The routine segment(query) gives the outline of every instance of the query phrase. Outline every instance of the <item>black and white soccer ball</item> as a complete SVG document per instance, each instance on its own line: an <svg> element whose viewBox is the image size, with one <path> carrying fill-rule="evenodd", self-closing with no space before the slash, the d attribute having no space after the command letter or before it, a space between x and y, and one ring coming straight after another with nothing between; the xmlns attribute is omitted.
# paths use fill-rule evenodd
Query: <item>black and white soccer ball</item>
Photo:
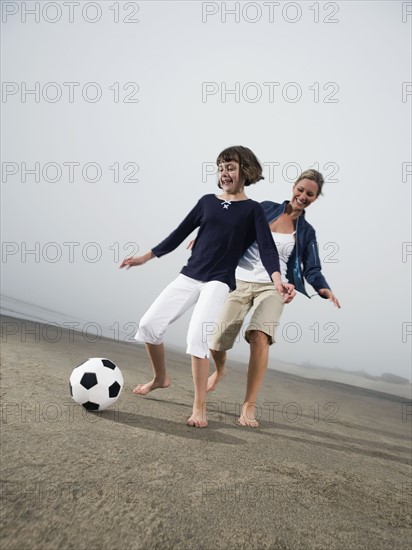
<svg viewBox="0 0 412 550"><path fill-rule="evenodd" d="M121 393L124 381L120 369L111 361L105 358L90 358L85 362L74 369L70 377L70 392L73 399L89 411L100 411L105 409L114 404L118 399Z"/></svg>

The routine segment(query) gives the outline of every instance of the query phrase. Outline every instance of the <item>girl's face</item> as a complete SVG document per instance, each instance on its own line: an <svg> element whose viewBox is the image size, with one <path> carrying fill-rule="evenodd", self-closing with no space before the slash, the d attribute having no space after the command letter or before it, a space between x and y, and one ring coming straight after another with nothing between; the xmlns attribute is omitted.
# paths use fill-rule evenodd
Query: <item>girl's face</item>
<svg viewBox="0 0 412 550"><path fill-rule="evenodd" d="M219 177L219 181L223 192L234 195L238 193L244 185L246 179L241 175L239 163L236 161L229 161L227 162L223 162L218 165Z"/></svg>
<svg viewBox="0 0 412 550"><path fill-rule="evenodd" d="M318 191L318 187L317 183L312 180L305 178L295 184L292 190L293 191L292 198L290 202L293 210L297 210L302 211L313 203L317 198Z"/></svg>

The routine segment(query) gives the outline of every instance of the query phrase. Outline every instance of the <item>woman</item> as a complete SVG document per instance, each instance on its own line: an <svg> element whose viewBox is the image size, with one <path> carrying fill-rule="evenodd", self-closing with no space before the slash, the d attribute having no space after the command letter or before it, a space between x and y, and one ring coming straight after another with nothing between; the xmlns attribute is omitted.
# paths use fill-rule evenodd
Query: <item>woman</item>
<svg viewBox="0 0 412 550"><path fill-rule="evenodd" d="M250 356L248 369L246 394L238 422L242 425L258 427L255 412L256 399L268 365L269 347L275 340L275 334L283 308L283 301L279 293L274 290L261 264L258 247L255 242L243 256L236 271L236 291L230 294L223 307L218 324L219 329L212 338L211 351L217 369L208 379L208 391L213 391L225 371L226 351L232 348L248 312L253 309L250 323L244 337L250 345ZM324 182L323 176L318 171L311 169L301 174L293 187L291 200L280 204L268 201L262 203L271 232L278 249L283 280L293 284L298 291L308 296L305 289L303 279L313 286L320 296L330 300L335 306L340 307L340 303L331 290L322 274L314 228L305 219L305 210L316 201L322 190Z"/></svg>
<svg viewBox="0 0 412 550"><path fill-rule="evenodd" d="M217 158L219 177L218 185L223 193L219 195L211 194L203 196L182 222L164 241L142 256L125 258L119 268L141 265L156 257L160 257L174 250L194 229L199 228L198 235L187 264L181 271L179 276L161 293L140 321L136 339L145 343L155 376L150 382L136 386L134 393L144 395L155 389L168 387L171 383L166 371L163 337L168 325L181 316L190 306L195 305L187 335L187 353L192 356L192 371L195 391L192 414L186 423L190 426L202 428L207 426L206 407L206 395L209 367L209 335L204 333L204 327L216 322L228 293L236 288L235 275L236 267L243 253L256 240L267 275L285 301L290 301L295 294L292 284L282 284L277 250L271 235L261 205L246 196L244 188L263 179L261 165L251 149L235 146L224 150Z"/></svg>

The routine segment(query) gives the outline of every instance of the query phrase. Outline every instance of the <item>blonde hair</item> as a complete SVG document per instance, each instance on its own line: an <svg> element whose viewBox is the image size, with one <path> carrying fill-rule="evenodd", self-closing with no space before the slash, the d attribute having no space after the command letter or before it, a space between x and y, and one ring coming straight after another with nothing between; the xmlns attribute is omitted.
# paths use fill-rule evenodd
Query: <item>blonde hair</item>
<svg viewBox="0 0 412 550"><path fill-rule="evenodd" d="M294 186L298 184L300 180L307 179L314 181L317 184L318 188L317 197L322 194L322 188L324 183L324 179L322 174L316 170L314 169L308 169L300 174L294 185Z"/></svg>

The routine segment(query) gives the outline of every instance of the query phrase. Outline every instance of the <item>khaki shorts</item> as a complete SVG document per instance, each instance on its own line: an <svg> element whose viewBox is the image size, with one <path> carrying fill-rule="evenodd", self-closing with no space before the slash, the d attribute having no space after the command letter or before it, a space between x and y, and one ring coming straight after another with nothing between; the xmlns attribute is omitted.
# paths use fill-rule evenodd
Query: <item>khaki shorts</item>
<svg viewBox="0 0 412 550"><path fill-rule="evenodd" d="M253 313L250 321L243 331L246 341L250 343L250 331L257 330L268 335L270 345L275 342L275 335L283 309L284 300L280 293L275 289L273 283L253 283L236 280L237 289L228 295L221 311L215 332L210 341L210 349L220 351L225 351L232 348L235 341L239 341L238 336L245 318L251 308Z"/></svg>

